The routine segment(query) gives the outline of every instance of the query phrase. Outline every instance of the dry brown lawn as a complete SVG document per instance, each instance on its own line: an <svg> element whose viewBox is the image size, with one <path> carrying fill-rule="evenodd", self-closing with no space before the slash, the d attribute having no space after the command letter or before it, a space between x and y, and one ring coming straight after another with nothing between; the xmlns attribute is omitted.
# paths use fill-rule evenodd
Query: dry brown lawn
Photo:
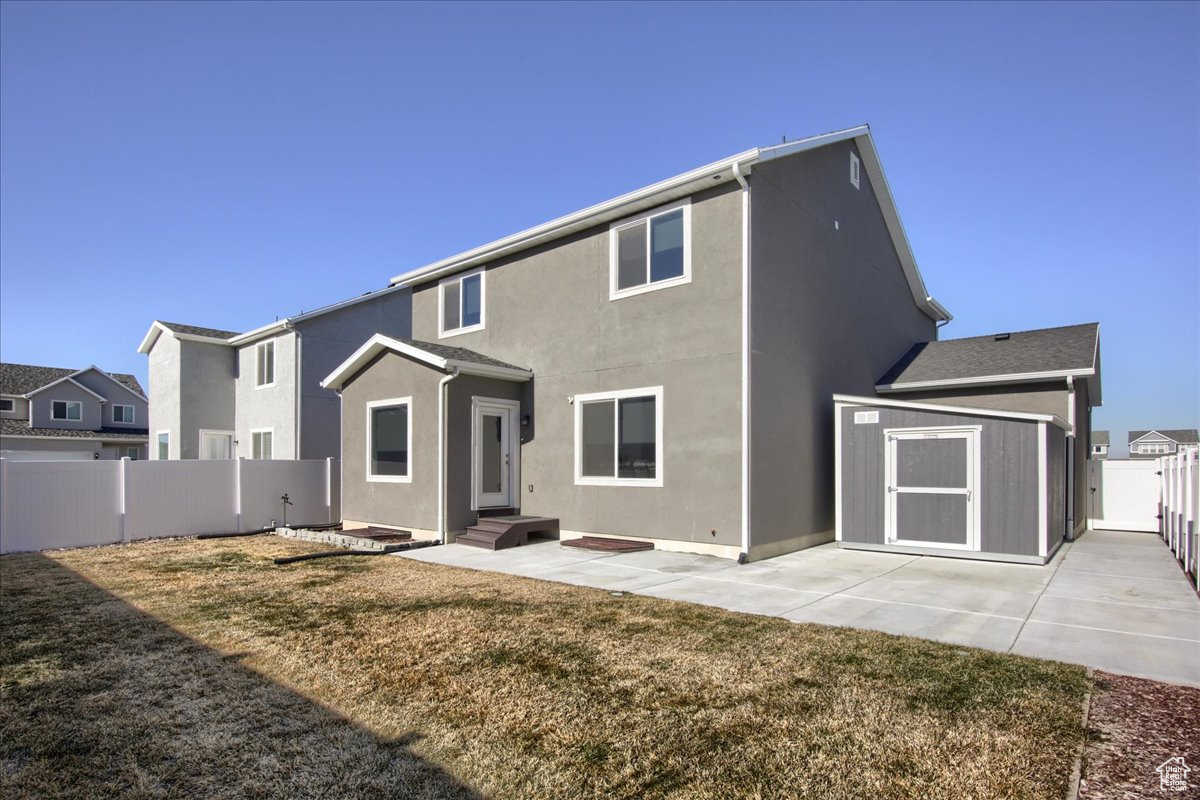
<svg viewBox="0 0 1200 800"><path fill-rule="evenodd" d="M643 798L1062 798L1081 733L1080 709L1087 676L1078 667L867 632L807 625L687 604L382 557L348 557L274 566L270 558L317 548L274 536L213 541L173 540L0 558L2 598L0 737L0 797Z"/></svg>

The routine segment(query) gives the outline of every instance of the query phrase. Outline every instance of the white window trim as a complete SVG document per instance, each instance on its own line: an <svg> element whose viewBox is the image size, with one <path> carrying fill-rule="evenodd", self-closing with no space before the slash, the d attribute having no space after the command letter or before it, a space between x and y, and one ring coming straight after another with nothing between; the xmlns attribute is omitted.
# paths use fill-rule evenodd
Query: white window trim
<svg viewBox="0 0 1200 800"><path fill-rule="evenodd" d="M576 485L636 487L662 487L664 474L664 450L663 427L664 411L662 386L649 387L575 395L573 399L574 409L574 476ZM582 476L582 406L589 402L653 396L656 401L655 435L656 439L655 478L610 478ZM619 410L614 408L614 432L617 436L613 448L619 447Z"/></svg>
<svg viewBox="0 0 1200 800"><path fill-rule="evenodd" d="M13 398L5 397L0 399L0 406L7 403L8 408L0 407L0 412L5 413L15 413L15 399Z"/></svg>
<svg viewBox="0 0 1200 800"><path fill-rule="evenodd" d="M274 430L272 426L267 428L259 428L251 429L250 433L251 441L250 440L251 456L251 460L275 460L274 455ZM270 433L272 445L271 450L271 459L259 459L254 454L254 434Z"/></svg>
<svg viewBox="0 0 1200 800"><path fill-rule="evenodd" d="M691 198L686 198L681 201L612 223L609 228L609 301L690 283L692 274L691 261L692 250L691 241ZM649 219L676 211L683 208L683 237L684 247L683 274L678 277L645 284L621 290L617 289L619 264L618 253L618 234L620 230L642 222L647 222L647 270L650 270L650 254L649 249L652 245L649 227Z"/></svg>
<svg viewBox="0 0 1200 800"><path fill-rule="evenodd" d="M465 272L455 274L439 281L437 296L438 308L438 338L446 338L485 329L486 325L486 309L487 305L486 292L486 268L482 266ZM460 283L464 280L475 275L480 275L480 322L474 325L464 326L448 331L444 330L444 286L453 283ZM459 302L460 306L460 323L462 316L462 291L460 286Z"/></svg>
<svg viewBox="0 0 1200 800"><path fill-rule="evenodd" d="M276 385L277 359L278 351L275 345L278 339L277 337L265 341L256 343L254 350L255 355L254 388L259 389L269 388ZM272 349L272 370L270 382L258 384L259 370L259 365L263 349L269 345Z"/></svg>
<svg viewBox="0 0 1200 800"><path fill-rule="evenodd" d="M74 400L60 400L50 399L50 419L54 421L83 422L83 405L82 401ZM68 404L65 412L67 416L63 417L58 417L54 416L54 404L60 402ZM73 404L79 406L79 417L75 419L70 418L69 413L69 407Z"/></svg>
<svg viewBox="0 0 1200 800"><path fill-rule="evenodd" d="M413 465L412 435L413 415L412 396L408 396L367 402L365 406L366 410L366 426L365 474L367 482L392 483L412 483ZM372 470L373 409L381 407L391 407L401 405L406 405L408 409L407 418L407 446L408 474L403 476L389 475L375 475Z"/></svg>
<svg viewBox="0 0 1200 800"><path fill-rule="evenodd" d="M227 435L230 439L230 449L231 459L236 459L236 432L231 430L207 429L198 429L198 460L209 460L204 457L204 447L206 435Z"/></svg>
<svg viewBox="0 0 1200 800"><path fill-rule="evenodd" d="M154 448L154 452L156 460L170 460L171 454L171 443L173 438L170 430L161 430L155 432ZM163 459L159 457L160 439L163 435L167 435L167 459Z"/></svg>
<svg viewBox="0 0 1200 800"><path fill-rule="evenodd" d="M937 549L971 551L977 552L982 550L982 425L951 425L947 426L928 426L904 428L887 428L883 429L885 458L884 471L885 509L884 518L885 544L892 545L926 547ZM970 448L970 457L966 465L969 485L963 489L948 487L929 488L907 487L903 490L908 493L943 494L956 494L966 491L969 519L972 528L965 544L923 541L898 538L895 512L894 493L889 488L895 485L896 465L895 461L896 449L891 444L892 438L916 438L931 434L948 434L957 438L964 434Z"/></svg>
<svg viewBox="0 0 1200 800"><path fill-rule="evenodd" d="M114 404L112 407L112 423L117 424L136 424L136 406L125 404ZM131 409L131 419L127 421L116 419L116 408L127 408Z"/></svg>

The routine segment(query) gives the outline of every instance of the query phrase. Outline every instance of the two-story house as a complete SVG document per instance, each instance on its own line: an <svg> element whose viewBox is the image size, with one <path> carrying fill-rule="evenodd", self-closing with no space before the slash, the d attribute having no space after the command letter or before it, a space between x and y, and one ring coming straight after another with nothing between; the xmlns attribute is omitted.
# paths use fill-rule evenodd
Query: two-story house
<svg viewBox="0 0 1200 800"><path fill-rule="evenodd" d="M492 509L509 509L559 520L562 531L651 540L661 548L757 559L833 540L833 393L866 393L915 343L931 341L951 315L926 292L867 126L821 136L745 152L398 276L392 283L412 287L413 338L374 335L323 382L342 397L343 515L349 528L376 524L448 540Z"/></svg>
<svg viewBox="0 0 1200 800"><path fill-rule="evenodd" d="M1187 450L1200 448L1200 440L1197 429L1160 429L1131 431L1128 434L1128 450L1130 459L1151 459L1176 455Z"/></svg>
<svg viewBox="0 0 1200 800"><path fill-rule="evenodd" d="M307 459L337 457L340 453L340 407L335 393L320 386L321 379L374 332L406 337L411 332L411 304L409 288L395 285L241 333L154 320L138 350L149 358L151 459L225 459L238 457L270 459Z"/></svg>
<svg viewBox="0 0 1200 800"><path fill-rule="evenodd" d="M137 459L146 457L147 433L147 398L134 375L105 372L94 365L80 370L30 365L3 363L0 367L0 452L6 458L17 460L48 459Z"/></svg>
<svg viewBox="0 0 1200 800"><path fill-rule="evenodd" d="M1110 440L1110 432L1098 430L1093 432L1091 443L1091 458L1094 460L1107 460L1109 454Z"/></svg>

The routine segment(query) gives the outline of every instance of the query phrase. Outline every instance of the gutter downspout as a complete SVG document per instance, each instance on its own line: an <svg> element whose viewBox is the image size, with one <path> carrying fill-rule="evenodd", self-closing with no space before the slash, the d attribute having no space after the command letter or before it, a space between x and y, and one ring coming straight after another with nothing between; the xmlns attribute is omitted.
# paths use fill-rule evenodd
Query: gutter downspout
<svg viewBox="0 0 1200 800"><path fill-rule="evenodd" d="M446 518L446 464L447 460L445 451L447 442L446 427L446 386L459 375L459 371L456 367L451 373L446 375L438 383L438 401L437 492L437 533L439 541L443 545L447 543Z"/></svg>
<svg viewBox="0 0 1200 800"><path fill-rule="evenodd" d="M741 433L741 479L741 549L738 559L739 563L748 562L750 554L750 504L751 466L749 454L751 426L750 419L750 346L751 342L750 321L750 270L751 260L750 237L750 188L739 161L732 164L732 174L741 186L742 202L742 346L741 402L742 406Z"/></svg>
<svg viewBox="0 0 1200 800"><path fill-rule="evenodd" d="M295 399L293 412L294 458L298 460L302 459L302 417L301 410L303 389L302 384L303 375L301 371L302 357L302 334L300 330L292 325L290 321L285 324L284 329L292 332L295 337L293 379L295 383Z"/></svg>
<svg viewBox="0 0 1200 800"><path fill-rule="evenodd" d="M1075 530L1076 506L1077 498L1075 488L1075 473L1077 466L1075 462L1077 442L1076 419L1076 398L1073 376L1067 376L1066 380L1068 408L1067 413L1067 420L1069 428L1066 439L1067 450L1065 456L1067 467L1067 496L1070 500L1067 504L1067 514L1065 540L1072 543L1075 539Z"/></svg>

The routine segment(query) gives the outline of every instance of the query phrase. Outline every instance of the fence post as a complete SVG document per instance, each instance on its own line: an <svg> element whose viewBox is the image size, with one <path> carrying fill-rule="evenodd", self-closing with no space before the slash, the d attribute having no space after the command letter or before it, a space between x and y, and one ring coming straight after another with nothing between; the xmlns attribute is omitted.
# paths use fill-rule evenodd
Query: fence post
<svg viewBox="0 0 1200 800"><path fill-rule="evenodd" d="M234 462L234 492L233 501L236 520L236 528L240 533L243 529L242 522L242 509L241 505L242 485L241 469L242 467L242 458L240 455Z"/></svg>
<svg viewBox="0 0 1200 800"><path fill-rule="evenodd" d="M122 543L127 543L131 540L128 522L128 474L130 462L129 457L123 457L119 462L118 481L119 506L121 537Z"/></svg>
<svg viewBox="0 0 1200 800"><path fill-rule="evenodd" d="M332 502L332 477L333 463L334 459L331 457L326 457L325 486L325 502L327 513L327 523L333 523Z"/></svg>

